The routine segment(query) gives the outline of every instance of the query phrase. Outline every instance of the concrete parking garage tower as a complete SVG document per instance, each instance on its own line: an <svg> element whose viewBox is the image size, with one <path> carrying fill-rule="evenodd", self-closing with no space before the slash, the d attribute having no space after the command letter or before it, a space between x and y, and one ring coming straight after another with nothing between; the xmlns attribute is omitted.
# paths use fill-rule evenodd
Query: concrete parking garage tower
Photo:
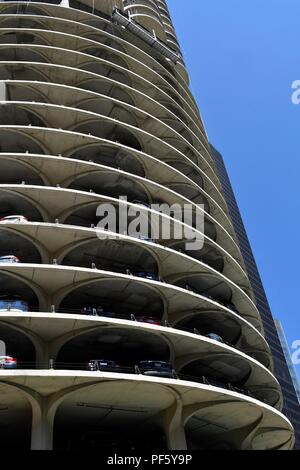
<svg viewBox="0 0 300 470"><path fill-rule="evenodd" d="M142 450L193 449L292 449L295 434L290 422L282 413L282 391L273 373L273 361L253 295L198 109L189 87L188 76L165 0L157 0L63 0L49 2L0 2L0 255L1 264L0 275L0 339L7 355L17 359L16 369L3 362L0 372L0 423L3 429L0 442L7 447L31 449L138 449ZM201 208L204 216L204 247L198 250L187 249L186 240L138 237L125 233L117 226L113 234L106 231L99 237L97 210L100 204L110 204L120 210L119 196L127 196L120 204L128 210L139 207L148 218L155 213L152 203L190 205L195 211ZM145 361L153 367L150 374L142 368ZM171 214L163 216L172 224L177 223ZM189 229L198 232L192 217ZM162 372L169 365L172 371L169 375Z"/></svg>

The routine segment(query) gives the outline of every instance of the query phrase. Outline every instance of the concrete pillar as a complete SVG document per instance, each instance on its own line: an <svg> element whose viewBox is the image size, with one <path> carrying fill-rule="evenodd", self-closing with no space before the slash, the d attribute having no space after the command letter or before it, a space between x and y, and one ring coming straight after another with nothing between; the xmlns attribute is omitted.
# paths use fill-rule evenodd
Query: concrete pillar
<svg viewBox="0 0 300 470"><path fill-rule="evenodd" d="M4 81L0 81L0 101L6 101L7 99L6 83Z"/></svg>
<svg viewBox="0 0 300 470"><path fill-rule="evenodd" d="M183 424L182 424L175 427L170 426L166 431L166 433L169 451L170 450L174 451L179 450L187 450L187 445L185 432Z"/></svg>
<svg viewBox="0 0 300 470"><path fill-rule="evenodd" d="M169 450L187 450L187 445L185 432L183 419L182 414L182 406L181 399L178 397L173 405L162 413L164 427L166 435Z"/></svg>
<svg viewBox="0 0 300 470"><path fill-rule="evenodd" d="M36 360L37 368L48 369L49 359L48 343L43 341L43 340L36 335L31 335L31 340L35 348L36 356Z"/></svg>
<svg viewBox="0 0 300 470"><path fill-rule="evenodd" d="M0 340L0 356L5 356L6 354L6 345L4 341Z"/></svg>
<svg viewBox="0 0 300 470"><path fill-rule="evenodd" d="M49 412L48 399L46 398L41 398L40 403L33 406L32 411L32 419L31 442L31 450L53 450L53 428L55 412L53 411Z"/></svg>

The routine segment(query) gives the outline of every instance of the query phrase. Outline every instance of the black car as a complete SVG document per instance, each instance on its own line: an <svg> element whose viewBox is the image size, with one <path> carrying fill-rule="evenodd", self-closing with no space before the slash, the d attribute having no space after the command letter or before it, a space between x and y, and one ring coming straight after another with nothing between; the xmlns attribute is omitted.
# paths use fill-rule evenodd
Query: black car
<svg viewBox="0 0 300 470"><path fill-rule="evenodd" d="M93 360L90 360L88 366L89 370L92 371L114 372L121 372L120 367L115 361L103 359L97 359Z"/></svg>
<svg viewBox="0 0 300 470"><path fill-rule="evenodd" d="M113 318L117 317L117 315L116 313L109 310L107 310L100 306L85 306L87 307L82 307L80 311L82 315L97 316L101 316Z"/></svg>
<svg viewBox="0 0 300 470"><path fill-rule="evenodd" d="M101 316L103 313L103 308L99 306L84 306L86 307L82 307L80 311L82 315L97 316Z"/></svg>
<svg viewBox="0 0 300 470"><path fill-rule="evenodd" d="M155 376L167 378L174 378L176 377L172 364L168 362L162 361L145 360L138 363L138 371L142 374L148 376Z"/></svg>

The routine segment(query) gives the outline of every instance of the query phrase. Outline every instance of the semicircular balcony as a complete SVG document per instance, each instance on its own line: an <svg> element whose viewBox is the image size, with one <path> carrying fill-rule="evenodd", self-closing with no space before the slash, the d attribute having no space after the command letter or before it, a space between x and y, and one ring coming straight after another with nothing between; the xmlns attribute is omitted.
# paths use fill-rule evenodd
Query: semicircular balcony
<svg viewBox="0 0 300 470"><path fill-rule="evenodd" d="M104 139L109 132L109 130L101 132L99 128L96 129L94 124L97 119L103 119L103 126L108 127L113 124L117 128L116 139L111 131L111 140L117 140L120 134L128 134L132 133L139 142L133 145L126 145L140 151L142 148L150 154L156 154L159 144L163 155L167 153L177 155L182 157L186 160L192 162L197 163L197 156L185 146L177 149L173 137L161 134L157 136L152 133L154 129L145 130L139 125L137 125L138 117L121 106L116 104L114 105L107 100L103 105L89 102L83 107L89 109L76 110L77 120L78 124L74 125L75 113L75 108L61 107L43 103L29 103L7 102L2 108L2 113L0 122L4 124L4 115L10 114L8 122L17 125L30 125L38 127L44 126L46 121L49 127L76 130L83 133L91 134ZM31 117L24 121L23 117L24 113ZM57 124L51 122L56 114ZM39 123L33 116L38 116L41 122ZM148 139L151 135L151 141ZM61 117L62 122L59 121Z"/></svg>
<svg viewBox="0 0 300 470"><path fill-rule="evenodd" d="M3 275L18 275L26 280L30 276L41 276L41 285L39 280L36 281L39 286L39 296L43 296L43 289L53 289L57 288L57 283L61 283L61 293L64 284L66 289L69 289L68 284L74 272L81 273L81 279L90 279L90 285L96 289L107 292L115 290L120 292L123 297L127 291L129 299L130 292L141 290L144 291L149 290L149 294L144 293L141 298L143 305L136 304L136 308L143 309L144 303L149 296L154 295L165 299L164 308L160 316L166 315L171 323L185 317L188 312L201 309L215 309L228 312L234 314L236 310L230 305L222 304L216 299L205 296L184 288L181 288L173 284L163 282L154 272L136 271L132 272L126 267L125 273L121 273L108 271L92 266L90 269L78 267L77 268L54 264L53 265L17 263L8 263L3 260L2 267L2 271ZM244 297L243 306L243 311L239 314L254 326L258 331L262 331L261 323L257 311L252 303ZM54 269L56 273L56 278L53 287L43 287L43 281L51 277ZM45 308L45 302L50 302L44 297L43 301L40 305L41 309ZM61 301L58 298L51 303L59 305ZM151 309L157 302L152 299L151 302ZM82 288L85 289L85 283ZM204 278L208 276L204 274ZM243 297L239 301L240 304ZM47 309L50 308L49 303Z"/></svg>
<svg viewBox="0 0 300 470"><path fill-rule="evenodd" d="M214 450L218 449L245 450L264 450L291 449L294 443L293 433L291 424L280 412L254 399L235 391L219 389L211 385L141 376L121 375L122 380L115 379L113 374L106 373L74 372L58 371L16 371L13 377L9 371L4 371L3 377L10 380L1 385L2 397L2 407L7 410L5 422L10 424L8 432L4 437L4 442L9 448L10 438L14 439L14 449L29 449L31 440L33 446L36 446L36 434L32 423L41 409L37 399L45 396L45 384L54 383L51 388L52 408L46 412L51 430L50 442L54 441L54 449L85 450L98 449L100 444L104 451L116 450L121 448L125 450L150 451L155 447L164 452L171 448L178 449L182 443L182 438L175 441L170 431L168 416L173 417L178 399L182 402L183 422L189 450ZM26 390L20 385L26 373ZM18 405L18 415L12 411ZM77 385L74 389L74 375Z"/></svg>
<svg viewBox="0 0 300 470"><path fill-rule="evenodd" d="M164 224L169 221L171 229L170 240L161 239L158 246L169 245L177 251L186 254L189 260L195 259L215 269L239 284L243 290L249 295L246 285L241 281L241 277L247 279L241 268L233 258L210 238L212 235L210 231L212 227L208 224L204 224L204 249L190 251L183 241L172 242L173 230L178 229L183 230L184 226L178 221L166 215L150 210L146 207L148 194L139 185L134 187L131 180L121 180L119 184L122 189L128 189L133 201L129 202L117 200L110 195L114 195L114 186L107 184L105 192L110 196L98 195L93 192L71 190L23 184L9 184L1 185L0 190L2 202L2 217L17 214L24 215L31 222L37 222L41 221L48 222L62 223L74 227L71 229L90 227L94 233L100 219L97 216L97 209L100 203L110 203L115 207L117 224L114 230L119 231L119 207L134 209L134 213L128 219L128 224L135 220L137 213L148 225L148 234L152 233L152 218L157 216L160 224ZM132 198L141 197L137 200ZM26 229L26 225L21 228ZM113 177L112 181L116 181Z"/></svg>
<svg viewBox="0 0 300 470"><path fill-rule="evenodd" d="M136 313L136 321L120 320L129 316L127 310L131 303L127 303L127 309L119 306L119 318L106 314L107 318L100 318L96 321L80 319L70 335L68 330L72 317L68 320L65 315L61 317L61 327L58 329L58 318L51 315L47 319L48 330L38 320L40 315L29 313L28 319L33 323L25 327L28 322L25 317L12 310L0 316L0 333L8 351L12 352L21 359L17 366L22 369L48 369L47 354L41 357L41 345L48 342L49 350L56 369L75 370L87 370L89 362L98 355L118 364L123 368L118 372L135 373L137 365L150 359L156 361L171 361L179 377L183 380L202 382L204 376L213 385L223 388L229 383L245 391L259 393L259 399L276 407L280 407L281 401L278 384L270 372L250 357L245 355L238 350L204 336L187 333L172 329L149 325ZM75 291L75 297L80 302L86 300L83 293ZM110 298L109 305L105 306L110 312L113 304L116 309L118 304ZM11 323L14 317L16 324ZM43 358L45 362L38 362Z"/></svg>
<svg viewBox="0 0 300 470"><path fill-rule="evenodd" d="M43 62L74 67L91 72L99 76L109 76L113 79L127 85L134 80L134 87L148 95L149 93L155 96L161 89L166 97L172 96L172 92L167 85L168 81L162 77L163 82L162 84L154 78L149 77L150 81L143 77L147 76L142 71L140 76L137 69L134 73L129 69L125 60L113 49L107 49L91 47L86 47L79 52L64 49L40 45L28 44L27 47L23 43L19 44L16 38L15 45L13 44L9 47L4 44L0 44L1 55L3 59L8 61ZM177 107L181 99L180 94L175 92L173 96L173 101ZM203 148L207 162L211 165L211 159L208 148ZM50 52L54 52L56 49L58 54L50 55ZM202 141L204 136L199 136ZM196 121L195 116L192 120ZM125 76L129 77L124 80ZM66 56L63 60L62 56Z"/></svg>
<svg viewBox="0 0 300 470"><path fill-rule="evenodd" d="M203 189L203 178L205 178L205 188L209 193L213 194L214 199L223 205L223 200L219 198L221 197L218 191L207 178L206 174L200 175L199 170L190 168L188 165L174 161L169 161L168 159L168 164L174 167L191 178ZM28 96L28 99L35 98L35 101L39 100L41 102L46 101L46 93L39 92L35 91L31 88L26 92ZM15 86L9 86L8 88L7 95L11 97L13 95L21 97L24 93L24 87L18 88L16 90ZM115 108L115 113L118 112L118 117L123 117L126 122L134 124L136 122L133 118L129 118L128 112L125 109L124 111L120 110L121 114L120 116L119 109ZM223 213L223 217L228 218L226 223L228 229L232 231L231 223L229 221L228 217ZM14 119L14 114L11 118L10 122L18 122L18 115ZM31 123L29 118L30 125L34 125L37 121L37 118L34 116ZM121 159L121 157L118 158L119 162L125 158L123 154ZM24 114L23 108L19 113ZM20 122L24 122L24 119L20 119ZM44 123L40 123L40 125L44 125ZM221 211L217 208L217 212ZM14 148L11 149L13 152ZM27 111L28 113L32 111ZM194 172L195 178L193 175Z"/></svg>
<svg viewBox="0 0 300 470"><path fill-rule="evenodd" d="M26 101L25 95L31 90L31 95L43 86L43 82L51 82L53 85L62 83L95 92L102 95L111 96L118 100L138 107L163 121L178 132L183 134L194 146L200 145L201 149L203 144L207 146L206 141L202 141L202 130L200 133L195 121L189 117L179 105L178 98L170 101L170 96L168 93L160 92L158 88L148 88L143 91L138 91L139 86L135 77L131 77L124 71L101 64L102 69L100 74L81 71L77 70L75 75L68 68L60 66L54 66L50 67L39 63L32 63L16 64L9 62L0 64L0 78L5 80L9 79L16 80L33 80L34 87L24 83L19 84L22 88L23 92L18 95L18 98ZM14 82L11 86L11 96L15 96L17 83ZM68 90L64 90L65 93L60 98L60 102L65 102ZM73 102L75 95L71 95ZM41 101L35 99L32 101ZM96 66L100 67L100 63ZM41 84L35 82L41 82Z"/></svg>
<svg viewBox="0 0 300 470"><path fill-rule="evenodd" d="M106 140L117 141L121 144L139 151L141 150L141 145L138 139L147 134L132 133L128 128L128 126L132 127L133 122L131 118L131 124L120 124L112 121L112 119L101 116L104 121L101 127L101 133L96 124L96 120L92 120L87 124L80 124L75 127L75 131L89 135L91 134L95 135L99 138ZM9 106L2 109L2 116L0 116L0 122L4 121L4 112L6 117L6 125L26 125L37 127L46 127L45 121L48 115L48 121L49 119L49 109L47 106L47 114L45 114L46 108L43 108L42 119L40 109L37 115L36 109L34 112L25 108L17 106ZM149 149L150 153L155 151L153 147L153 150ZM213 236L211 237L214 239L217 237ZM137 127L133 128L137 131Z"/></svg>
<svg viewBox="0 0 300 470"><path fill-rule="evenodd" d="M116 59L118 64L118 57L121 53L125 59L122 63L127 65L125 67L137 72L141 76L155 73L157 75L156 82L161 83L166 82L183 97L185 107L197 116L198 112L194 100L185 84L180 83L180 75L176 81L173 71L171 72L157 62L152 60L149 56L142 54L142 51L133 50L128 41L121 41L113 35L107 35L107 40L105 41L98 35L95 40L89 39L87 35L79 34L73 27L70 31L69 27L56 31L58 23L56 20L51 30L48 27L39 29L31 27L27 29L20 26L17 28L1 28L0 38L0 44L17 44L46 45L54 47L64 47L67 42L70 50L79 51L83 50L86 44L96 44L96 56L102 49L101 56L106 51L108 54L110 50L118 52L117 56L113 55ZM24 41L21 40L24 33ZM41 21L45 21L44 17Z"/></svg>

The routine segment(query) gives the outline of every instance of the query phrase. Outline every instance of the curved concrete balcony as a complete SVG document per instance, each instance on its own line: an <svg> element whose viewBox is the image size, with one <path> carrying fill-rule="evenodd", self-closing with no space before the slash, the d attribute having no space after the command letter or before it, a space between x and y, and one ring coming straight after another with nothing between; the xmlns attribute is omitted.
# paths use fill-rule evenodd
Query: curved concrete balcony
<svg viewBox="0 0 300 470"><path fill-rule="evenodd" d="M110 18L111 14L111 5L109 14L105 13L101 14L99 10L93 14L93 9L91 5L90 11L84 11L76 8L76 1L73 0L70 8L66 8L61 5L50 4L46 4L42 2L30 2L29 6L27 2L4 2L0 4L0 11L6 15L16 15L20 14L20 9L22 8L21 14L48 17L62 18L95 27L101 30L109 30L116 36L126 38L128 42L134 44L144 51L148 55L155 58L159 62L165 65L166 61L162 60L162 56L142 41L137 40L134 36L128 34L115 26L116 25L111 26ZM190 93L188 88L189 78L183 62L180 60L173 68L176 74L177 79L186 89Z"/></svg>
<svg viewBox="0 0 300 470"><path fill-rule="evenodd" d="M24 214L28 220L37 222L29 222L25 224L5 224L0 226L3 236L8 231L11 233L21 234L30 239L35 246L35 238L45 247L49 246L45 237L51 239L50 232L53 230L63 229L64 237L70 237L70 242L75 230L76 237L89 239L97 241L96 237L98 229L92 227L98 225L92 213L89 222L86 218L82 221L86 226L80 226L80 221L71 214L63 226L54 216L55 224L47 222L47 220L43 223L43 216L39 206L34 205L30 199L8 192L3 192L0 199L3 209L1 216L6 216L8 211L11 212ZM183 262L182 257L186 258L188 264L184 265L184 272L196 272L202 264L206 265L211 273L222 273L224 277L237 285L240 289L249 299L253 299L252 293L249 289L247 277L244 272L234 259L219 247L208 239L204 239L204 246L199 250L190 250L185 245L185 240L170 242L163 240L141 240L143 243L147 243L146 247L160 251L163 249L172 253L179 262ZM41 259L48 262L58 257L57 252L58 248L53 248L50 255L45 255L50 250L41 248ZM111 233L112 238L116 237L121 239L127 235ZM44 229L46 232L41 241L36 235L42 236ZM176 273L178 270L175 265L172 273ZM8 249L8 245L3 244L3 250ZM70 223L76 223L76 225L70 225ZM137 238L131 239L135 242ZM86 227L90 224L90 228Z"/></svg>
<svg viewBox="0 0 300 470"><path fill-rule="evenodd" d="M3 13L8 14L14 12L17 5L19 8L26 7L22 13L25 14L32 14L32 12L39 12L50 15L52 12L56 11L57 13L62 9L62 14L67 16L74 17L74 16L78 18L78 21L83 21L86 17L93 16L88 13L84 11L79 10L75 10L70 6L71 8L61 5L61 1L57 0L46 2L40 1L30 2L30 6L27 1L4 1L3 3L1 2L0 6ZM111 0L101 0L101 4L97 5L97 12L104 16L100 18L106 19L111 17L112 7ZM123 5L122 0L114 0L115 6L120 9L123 9ZM93 7L93 2L88 0L84 0L79 3L87 6Z"/></svg>
<svg viewBox="0 0 300 470"><path fill-rule="evenodd" d="M182 141L178 148L187 149L187 154L191 152L197 153L198 152L206 151L206 147L196 134L191 130L185 116L181 116L180 112L173 108L165 106L155 100L125 84L120 85L118 81L103 77L99 77L96 82L75 87L47 82L49 78L39 77L31 71L32 78L32 82L29 82L30 72L23 72L27 81L19 81L15 80L15 74L6 69L4 70L2 65L2 74L0 69L0 77L9 77L14 78L14 80L4 80L7 87L7 101L28 101L45 102L84 109L89 101L92 105L105 100L110 100L126 110L133 113L136 118L140 119L140 124L143 129L143 123L145 127L154 128L157 121L163 127L164 131L169 130L169 136L166 136L166 141L171 141L176 148L177 140ZM21 77L20 67L17 74ZM74 97L74 89L78 96ZM39 83L37 83L37 78L40 78Z"/></svg>
<svg viewBox="0 0 300 470"><path fill-rule="evenodd" d="M75 296L74 289L76 284L80 300L84 294L85 285L89 285L90 293L93 285L95 298L97 298L97 288L102 292L106 303L112 302L111 295L116 299L119 291L125 309L125 291L129 297L140 299L142 303L139 307L140 313L146 307L150 315L157 315L171 323L185 318L187 312L195 312L199 310L219 310L227 312L235 312L229 301L218 300L224 297L224 292L214 291L215 298L207 295L203 287L198 292L159 280L155 280L153 273L149 276L143 276L136 272L128 274L100 269L58 265L51 265L31 263L2 264L1 269L1 277L3 278L2 295L12 295L12 291L17 288L12 281L14 277L22 281L23 287L22 293L30 304L39 306L42 311L51 309L51 305L55 305L57 310L74 308ZM250 307L249 301L248 308L241 315L260 332L262 332L262 325L261 320L254 306ZM30 286L32 293L29 299L23 289L26 284ZM215 289L219 286L217 279L213 280L209 275L202 279L212 281ZM144 305L149 300L150 308ZM5 284L9 292L4 291ZM71 298L66 297L72 291ZM18 296L21 294L18 286Z"/></svg>
<svg viewBox="0 0 300 470"><path fill-rule="evenodd" d="M126 182L133 185L136 189L137 194L133 194L132 200L140 200L144 198L145 202L161 200L171 205L177 203L182 205L186 203L193 205L203 204L205 212L209 214L234 238L235 236L231 222L226 214L214 200L204 189L191 184L164 164L149 156L146 161L147 166L132 154L120 156L117 150L103 146L99 152L100 161L105 164L95 163L94 156L89 155L87 151L83 151L68 158L45 155L6 153L0 153L0 184L10 183L17 184L23 181L28 184L39 185L69 187L76 185L86 191L104 192L95 190L99 181L106 177L109 182L113 179L121 184L123 176L125 186L122 190L125 196L128 192L126 188ZM60 172L58 173L56 167L60 163ZM116 190L109 194L117 196ZM141 190L144 195L141 199ZM89 157L93 158L92 162Z"/></svg>
<svg viewBox="0 0 300 470"><path fill-rule="evenodd" d="M140 7L150 9L154 16L158 19L160 19L160 15L158 6L155 1L151 0L139 0L135 1L129 0L124 0L123 2L125 11L131 8L136 8L138 9Z"/></svg>
<svg viewBox="0 0 300 470"><path fill-rule="evenodd" d="M1 245L0 254L13 253L25 263L52 263L54 259L58 264L89 268L93 265L109 271L124 272L128 270L135 272L151 272L164 281L184 288L188 287L196 293L202 293L223 305L243 314L257 314L257 310L252 300L239 285L230 280L231 276L239 283L240 279L237 275L235 266L224 262L223 275L216 269L219 258L213 260L211 247L207 245L201 250L202 260L196 260L185 254L152 242L138 239L125 235L119 235L117 240L112 239L117 235L101 231L102 236L112 237L105 240L98 239L96 230L73 226L53 224L28 223L26 224L7 224L0 226L0 235ZM120 251L117 258L116 251ZM178 273L178 266L182 267Z"/></svg>
<svg viewBox="0 0 300 470"><path fill-rule="evenodd" d="M43 82L72 87L76 87L78 93L82 94L84 90L107 96L111 96L118 100L137 107L168 124L171 127L184 136L193 146L197 146L197 142L199 130L195 123L173 98L154 85L144 92L137 89L139 88L127 75L118 70L112 70L109 77L78 69L71 69L67 67L39 63L11 62L6 63L2 61L0 64L0 78L5 80L9 84L8 80L14 80L11 84L17 86L17 80L22 81L19 86L26 87L25 94L31 95L38 92L33 90L29 81L35 82L39 81L42 84L36 84L38 90L42 86ZM39 101L43 101L42 96L39 92Z"/></svg>
<svg viewBox="0 0 300 470"><path fill-rule="evenodd" d="M44 39L36 38L38 44L28 44L24 43L18 44L0 44L0 49L2 60L14 62L25 62L48 63L80 69L96 73L97 75L104 76L108 74L111 68L116 71L114 77L124 82L124 76L127 83L133 82L138 90L150 95L154 93L157 89L164 93L168 101L171 99L184 110L189 111L184 105L184 98L170 84L162 75L147 67L149 73L139 69L145 67L140 61L140 67L136 66L129 67L126 61L127 57L120 56L121 52L103 44L100 44L95 41L80 38L83 44L79 47L77 38L70 35L65 35L62 33L53 33L45 31L44 34L52 34L57 40L57 46L47 45ZM210 166L212 162L208 147L204 151L207 162ZM31 31L30 36L36 37L36 31ZM198 118L196 115L190 117L196 122ZM63 42L67 47L60 47Z"/></svg>
<svg viewBox="0 0 300 470"><path fill-rule="evenodd" d="M196 337L209 338L209 333L214 332L221 337L223 342L219 344L238 350L272 370L272 364L270 350L263 336L244 318L233 311L223 310L219 307L214 310L206 309L191 311L179 312L174 315L171 323L163 319L164 313L157 310L155 319L157 326L147 323L147 313L150 309L137 306L133 314L133 307L126 304L126 299L120 291L117 302L102 297L103 309L96 308L90 309L90 315L84 306L87 299L81 299L79 303L63 308L64 312L54 313L55 306L51 306L51 312L46 313L40 312L35 293L24 290L24 285L21 281L10 287L14 294L24 297L27 293L26 299L34 305L29 308L38 312L18 312L9 307L2 309L0 315L1 327L0 331L3 339L7 342L23 362L40 362L57 357L52 350L46 358L46 351L43 347L43 341L54 343L55 338L60 336L68 338L68 334L71 330L74 336L83 332L88 328L95 328L112 325L117 326L123 324L131 329L135 325L151 328L165 338L165 334L171 328ZM20 339L18 348L16 342L12 343L9 331L4 327L9 325L29 337L35 348L36 357L33 351L29 354L22 346L24 337ZM45 331L49 333L55 331L55 335L51 338L45 335ZM99 299L90 298L90 302L99 302ZM6 279L7 286L11 285L11 279ZM185 341L186 336L183 335L181 343ZM164 323L169 327L163 327Z"/></svg>
<svg viewBox="0 0 300 470"><path fill-rule="evenodd" d="M7 86L6 97L7 106L16 107L15 116L16 120L18 119L17 115L22 113L24 109L31 109L31 102L35 102L32 111L34 112L35 106L44 103L51 105L56 105L63 106L67 109L78 109L93 112L97 114L109 116L118 120L132 125L159 138L184 154L191 160L198 163L198 165L211 174L206 168L206 163L201 156L203 148L199 139L193 141L184 125L182 125L172 119L162 119L157 118L150 113L144 111L136 106L134 102L126 103L121 99L115 98L110 94L109 96L89 91L79 90L75 88L70 89L65 86L61 86L50 85L46 83L32 84L30 90L26 84L20 87L16 84L8 84L4 82ZM126 97L126 93L121 93L121 97ZM23 99L13 99L21 96ZM48 97L47 102L44 96ZM168 125L170 120L172 125ZM75 99L74 92L77 94Z"/></svg>
<svg viewBox="0 0 300 470"><path fill-rule="evenodd" d="M159 174L159 169L153 169L153 161L165 163L187 177L185 181L196 183L199 189L204 186L207 194L226 211L224 200L216 187L210 179L197 165L186 157L182 158L182 154L175 149L173 151L173 158L170 153L171 145L162 143L162 151L160 151L160 140L141 130L132 126L104 116L99 118L104 122L101 127L97 126L97 116L83 111L82 118L87 117L92 118L86 123L82 122L72 130L53 127L45 127L44 116L48 119L47 107L45 107L41 116L26 111L22 118L27 125L22 124L16 125L0 125L0 133L2 141L2 153L27 153L53 155L62 155L73 158L81 159L88 154L91 161L101 162L99 150L104 148L115 149L115 151L109 150L109 152L117 154L117 149L121 155L126 154L126 160L139 161L143 165L134 166L130 165L130 170L140 176L145 173L147 168L152 167L152 173ZM114 166L119 158L111 158L108 164ZM69 117L73 118L77 115L75 108ZM55 111L60 108L54 107L52 115L52 120L54 119ZM147 147L153 154L143 151L143 147ZM127 170L128 166L126 162L122 167ZM95 136L90 133L94 128ZM106 155L103 162L107 162ZM60 115L62 120L63 109ZM51 125L55 126L54 120ZM13 117L13 122L17 121Z"/></svg>
<svg viewBox="0 0 300 470"><path fill-rule="evenodd" d="M161 34L161 36L157 35L160 39L165 40L165 32L163 28L161 18L157 6L149 1L138 0L137 2L125 4L124 11L129 14L132 18L136 18L139 23L143 25L146 29L150 31L154 30L156 34L156 28ZM146 16L148 18L149 26L144 25L142 21L140 23L138 18ZM151 24L156 25L152 29ZM159 27L155 24L159 22Z"/></svg>
<svg viewBox="0 0 300 470"><path fill-rule="evenodd" d="M132 207L141 212L145 218L149 220L149 236L150 234L151 220L156 220L159 225L159 241L164 241L162 226L165 221L170 227L170 235L167 242L170 246L177 243L174 234L177 228L183 235L183 242L188 238L187 232L202 238L226 256L230 255L243 269L243 265L238 247L235 242L221 226L207 214L204 220L204 232L200 232L192 220L185 223L168 215L147 207L140 207L139 203L122 200L112 196L90 192L86 190L73 189L25 184L0 184L0 190L3 202L9 200L11 205L21 208L26 213L30 210L30 220L38 221L42 220L46 222L58 220L62 223L87 227L98 224L99 220L96 215L97 207L101 204L108 203L115 207L118 215L120 207L128 210ZM28 203L35 208L34 213L29 209ZM21 203L27 199L27 207Z"/></svg>
<svg viewBox="0 0 300 470"><path fill-rule="evenodd" d="M71 19L64 18L60 16L49 16L33 14L27 14L24 18L24 14L16 14L10 15L6 15L0 18L0 27L4 28L29 28L31 31L36 29L54 31L65 33L88 39L92 39L101 44L105 44L109 45L118 51L122 51L129 55L133 55L141 62L143 62L164 76L166 73L168 78L175 86L182 85L194 103L194 100L189 89L176 71L176 66L172 65L158 53L149 48L147 50L134 44L131 40L132 38L123 30L111 25L110 21L103 20L98 22L96 27L91 23L84 23Z"/></svg>
<svg viewBox="0 0 300 470"><path fill-rule="evenodd" d="M135 9L132 9L130 13L132 19L141 25L146 29L151 32L155 33L155 34L161 41L166 42L166 36L164 28L162 22L158 19L154 17L149 9L142 8L139 12Z"/></svg>
<svg viewBox="0 0 300 470"><path fill-rule="evenodd" d="M176 51L176 50L179 51L179 46L177 40L174 39L172 34L171 34L167 32L166 34L167 38L167 43L169 46L170 47Z"/></svg>
<svg viewBox="0 0 300 470"><path fill-rule="evenodd" d="M292 425L279 411L257 400L236 391L223 389L207 384L139 375L59 370L32 371L27 370L0 371L3 405L10 411L13 403L19 410L17 415L11 411L6 414L6 422L11 424L13 429L18 422L18 432L14 434L14 441L27 434L27 444L33 448L51 449L62 446L61 436L70 434L71 425L75 434L81 429L98 421L109 412L110 420L105 420L113 435L117 438L116 427L121 426L121 430L129 430L137 427L144 437L150 424L152 433L160 431L166 438L165 448L183 450L187 448L186 436L189 449L215 449L264 450L291 449L294 442ZM127 419L121 419L122 411L127 411ZM137 426L147 420L146 428ZM41 420L42 410L47 419ZM154 421L155 416L161 419Z"/></svg>
<svg viewBox="0 0 300 470"><path fill-rule="evenodd" d="M158 61L151 60L151 56L144 54L140 51L136 54L132 54L132 46L128 45L126 40L121 42L112 35L109 37L109 41L99 41L101 38L102 30L98 28L94 30L90 26L86 26L85 30L95 34L97 40L90 39L88 34L78 36L74 34L73 29L68 33L57 31L58 25L56 24L53 31L33 28L31 24L26 35L26 28L1 28L0 35L2 44L17 44L42 45L50 47L69 48L75 51L79 51L92 46L96 46L98 55L105 57L105 50L109 54L114 54L112 57L117 63L124 64L129 70L134 71L137 69L140 76L146 76L150 81L156 78L157 84L166 85L181 97L183 103L197 118L198 112L196 104L187 87L182 85L182 81L176 79L172 68L162 66Z"/></svg>
<svg viewBox="0 0 300 470"><path fill-rule="evenodd" d="M49 361L54 362L56 369L86 370L90 360L98 355L100 350L103 356L108 357L123 367L126 372L134 372L135 366L144 360L168 361L173 364L175 373L179 378L196 382L203 381L203 377L222 388L228 384L238 387L258 399L278 409L282 409L282 399L279 385L273 374L257 360L238 349L205 336L167 327L146 324L139 321L131 321L118 318L93 317L71 313L66 314L56 313L34 313L0 312L0 333L7 346L21 359L18 363L18 369L41 369L49 367Z"/></svg>
<svg viewBox="0 0 300 470"><path fill-rule="evenodd" d="M226 230L227 234L235 241L235 235L231 224L228 218L225 214L215 203L211 197L207 197L203 190L196 190L185 184L168 184L168 189L141 176L130 174L126 174L117 169L111 169L103 168L101 173L98 168L98 174L90 174L92 165L81 163L82 171L82 175L76 170L75 176L69 173L74 167L74 161L69 161L66 159L61 159L61 163L69 164L69 170L61 172L59 178L52 179L52 184L77 189L84 191L92 191L99 194L110 195L114 197L118 197L118 193L112 189L110 193L108 189L111 179L116 179L123 180L123 188L120 187L120 195L128 196L128 200L143 200L148 204L158 201L172 205L177 203L183 207L186 204L190 204L194 211L200 210L199 204L202 204L205 212L208 223L218 227L211 230L211 238L215 240L218 236L218 228L221 230ZM22 167L20 156L14 157L14 153L9 156L2 154L0 164L1 170L0 184L5 182L14 183L26 182L26 184L40 184L48 180L51 175L51 168L49 174L44 170L38 173L43 177L37 180L35 171L25 170L25 161ZM108 180L106 185L108 190L103 189L101 183L101 178L103 181L105 169ZM130 195L128 187L133 184L137 190L132 190ZM46 165L42 155L40 164ZM23 119L28 119L26 114ZM114 135L117 130L113 129ZM14 166L16 171L12 171ZM214 213L217 217L212 217ZM50 162L48 158L48 167ZM61 179L64 174L65 178ZM210 209L210 201L212 205Z"/></svg>
<svg viewBox="0 0 300 470"><path fill-rule="evenodd" d="M144 112L131 105L126 104L117 100L115 101L111 97L111 104L115 103L114 108L119 110L116 116L120 116L120 122L124 119L137 126L136 121L140 119L140 126L145 128L145 131L153 129L157 132L161 132L164 142L161 143L162 147L169 146L169 152L172 156L172 151L170 147L181 154L182 157L200 166L203 171L207 172L208 175L218 187L219 184L214 170L210 164L208 164L203 154L192 145L189 140L186 140L187 134L183 135L178 133L174 128L170 126L165 122L159 122L156 118L147 116ZM91 100L82 105L88 110L100 112L102 106L104 112L107 105L101 106L99 97L99 99L95 101ZM21 108L27 107L28 109L38 107L38 103L15 102L15 103L8 101L7 105L18 107L21 113ZM102 101L109 102L108 98L103 96ZM38 113L43 110L42 109L38 109ZM16 118L18 118L18 113L16 113ZM61 113L58 109L57 114ZM140 132L143 132L142 128ZM131 113L131 118L129 117Z"/></svg>

